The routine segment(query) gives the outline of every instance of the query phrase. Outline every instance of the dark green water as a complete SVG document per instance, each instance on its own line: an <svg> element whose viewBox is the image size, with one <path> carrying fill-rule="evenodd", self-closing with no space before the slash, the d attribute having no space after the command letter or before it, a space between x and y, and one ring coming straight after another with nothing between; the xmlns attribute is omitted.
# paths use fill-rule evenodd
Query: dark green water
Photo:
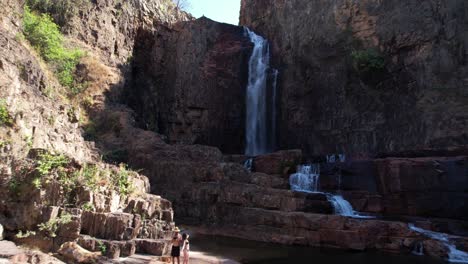
<svg viewBox="0 0 468 264"><path fill-rule="evenodd" d="M280 264L303 263L338 264L388 264L392 263L405 264L441 264L446 262L431 258L409 255L395 255L376 252L352 252L339 250L310 248L306 247L287 246L265 243L249 241L238 239L213 236L209 236L193 234L191 237L191 249L197 251L201 251L210 255L232 259L245 264Z"/></svg>

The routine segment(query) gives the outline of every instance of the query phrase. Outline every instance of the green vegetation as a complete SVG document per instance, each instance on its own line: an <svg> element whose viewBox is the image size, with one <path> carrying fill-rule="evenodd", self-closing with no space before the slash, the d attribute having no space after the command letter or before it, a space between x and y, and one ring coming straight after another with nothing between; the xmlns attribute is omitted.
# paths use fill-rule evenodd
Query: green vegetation
<svg viewBox="0 0 468 264"><path fill-rule="evenodd" d="M125 196L131 193L134 190L131 190L131 183L129 179L129 174L132 172L128 170L126 165L124 164L120 164L120 166L119 170L116 174L112 174L112 182L115 187L120 194Z"/></svg>
<svg viewBox="0 0 468 264"><path fill-rule="evenodd" d="M363 73L371 73L378 72L383 70L385 66L385 59L377 50L373 49L369 49L365 50L353 51L351 55L353 62L353 66L358 72Z"/></svg>
<svg viewBox="0 0 468 264"><path fill-rule="evenodd" d="M26 238L30 236L35 236L36 234L37 233L33 231L29 231L29 230L24 233L22 233L24 232L20 230L16 235L17 238Z"/></svg>
<svg viewBox="0 0 468 264"><path fill-rule="evenodd" d="M13 120L10 114L9 113L6 103L7 102L3 99L0 99L0 126L1 126L5 125L10 126L13 124Z"/></svg>
<svg viewBox="0 0 468 264"><path fill-rule="evenodd" d="M97 245L99 249L103 256L104 255L105 255L107 251L106 245L104 245L101 241L97 241Z"/></svg>
<svg viewBox="0 0 468 264"><path fill-rule="evenodd" d="M51 17L47 14L41 14L41 15L31 12L27 5L24 13L23 30L24 36L39 53L46 62L50 63L60 83L70 89L71 96L81 92L75 83L74 76L74 72L80 59L84 54L83 52L77 49L69 49L64 46L64 40L57 24L54 23Z"/></svg>
<svg viewBox="0 0 468 264"><path fill-rule="evenodd" d="M72 1L68 0L26 0L26 4L33 10L43 13L47 13L52 15L52 16L58 24L63 26L72 16L77 15L79 10L85 7L86 4L90 2L89 0L76 0Z"/></svg>
<svg viewBox="0 0 468 264"><path fill-rule="evenodd" d="M0 150L11 144L11 141L7 140L0 140Z"/></svg>
<svg viewBox="0 0 468 264"><path fill-rule="evenodd" d="M57 169L62 170L70 161L68 158L63 155L55 155L47 153L44 154L40 155L38 162L38 164L37 169L41 176L45 176L51 173L52 170Z"/></svg>
<svg viewBox="0 0 468 264"><path fill-rule="evenodd" d="M91 212L95 210L93 209L95 209L93 204L89 202L86 203L82 205L82 209L83 211L87 211Z"/></svg>
<svg viewBox="0 0 468 264"><path fill-rule="evenodd" d="M57 236L56 232L61 225L69 224L72 220L72 216L71 215L67 213L63 213L60 217L52 219L44 223L39 224L38 227L40 231L44 232L47 236L52 238Z"/></svg>
<svg viewBox="0 0 468 264"><path fill-rule="evenodd" d="M35 178L34 178L32 182L33 186L37 189L41 189L42 185L42 183L41 178L37 177Z"/></svg>

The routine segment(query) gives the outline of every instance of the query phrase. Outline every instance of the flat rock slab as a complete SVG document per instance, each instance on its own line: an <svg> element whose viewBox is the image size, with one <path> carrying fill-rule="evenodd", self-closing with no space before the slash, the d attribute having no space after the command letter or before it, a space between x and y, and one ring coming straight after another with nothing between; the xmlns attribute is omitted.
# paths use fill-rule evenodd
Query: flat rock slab
<svg viewBox="0 0 468 264"><path fill-rule="evenodd" d="M13 242L9 241L0 241L0 258L9 258L14 256L20 254L24 253L24 251L18 248Z"/></svg>

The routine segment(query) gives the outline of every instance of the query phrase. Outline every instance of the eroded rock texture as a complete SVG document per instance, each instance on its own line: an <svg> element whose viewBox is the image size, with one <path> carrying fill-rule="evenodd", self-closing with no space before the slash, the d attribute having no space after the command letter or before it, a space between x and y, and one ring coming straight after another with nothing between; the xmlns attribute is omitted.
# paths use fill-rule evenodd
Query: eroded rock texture
<svg viewBox="0 0 468 264"><path fill-rule="evenodd" d="M169 143L201 144L215 146L229 153L242 153L244 148L245 93L248 71L248 61L251 51L251 43L244 33L244 28L214 22L204 17L195 21L181 22L170 28L162 26L156 28L152 31L139 31L133 58L133 79L128 94L130 104L137 112L141 126L167 136Z"/></svg>
<svg viewBox="0 0 468 264"><path fill-rule="evenodd" d="M467 144L467 103L468 69L467 65L468 45L468 5L464 0L398 1L384 1L370 0L362 1L340 0L331 1L283 0L242 0L241 25L246 25L271 41L274 66L280 69L281 107L279 121L280 147L285 148L301 148L307 153L317 154L342 152L351 153L372 153L415 148ZM385 64L383 68L368 72L357 71L352 51L368 52L370 48L378 51Z"/></svg>

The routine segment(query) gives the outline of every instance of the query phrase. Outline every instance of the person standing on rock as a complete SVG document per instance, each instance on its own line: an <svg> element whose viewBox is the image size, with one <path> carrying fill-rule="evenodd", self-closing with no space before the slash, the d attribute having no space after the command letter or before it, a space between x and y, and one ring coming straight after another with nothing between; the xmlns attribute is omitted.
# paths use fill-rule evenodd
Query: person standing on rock
<svg viewBox="0 0 468 264"><path fill-rule="evenodd" d="M189 264L189 251L190 251L189 236L188 234L184 233L182 236L183 244L182 248L183 256L183 264Z"/></svg>
<svg viewBox="0 0 468 264"><path fill-rule="evenodd" d="M180 248L182 241L182 236L178 233L180 233L180 230L177 226L174 230L175 233L172 239L172 249L171 251L172 263L175 264L175 260L177 257L177 263L180 264Z"/></svg>

